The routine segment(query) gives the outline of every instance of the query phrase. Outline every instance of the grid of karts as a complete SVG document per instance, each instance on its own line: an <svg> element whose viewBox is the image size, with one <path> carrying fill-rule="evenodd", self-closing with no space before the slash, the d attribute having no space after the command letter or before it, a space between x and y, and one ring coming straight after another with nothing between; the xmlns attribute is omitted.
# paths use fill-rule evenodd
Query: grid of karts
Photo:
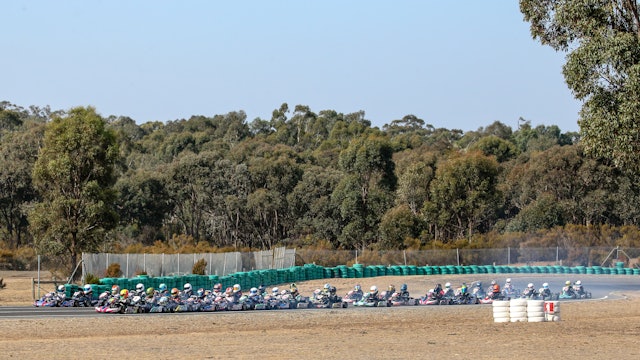
<svg viewBox="0 0 640 360"><path fill-rule="evenodd" d="M99 313L154 313L199 312L292 309L366 307L418 306L423 305L456 305L489 304L496 300L504 300L518 298L545 300L574 299L591 299L591 293L585 290L580 282L572 283L568 281L560 292L552 292L546 282L537 290L530 283L521 291L515 288L509 278L502 288L494 282L486 289L480 281L474 282L470 288L464 283L454 288L451 283L437 284L423 296L413 297L404 283L398 290L392 284L381 292L375 284L365 292L358 283L343 296L338 296L336 287L326 284L308 296L300 293L295 283L282 288L275 287L268 289L264 286L254 287L244 293L238 284L223 290L220 283L210 289L193 289L190 283L185 283L181 290L177 288L168 289L163 283L157 289L150 287L145 289L143 284L137 284L136 289L121 289L115 284L110 291L94 294L92 285L88 284L69 297L65 296L63 285L35 301L33 305L37 307L92 307Z"/></svg>

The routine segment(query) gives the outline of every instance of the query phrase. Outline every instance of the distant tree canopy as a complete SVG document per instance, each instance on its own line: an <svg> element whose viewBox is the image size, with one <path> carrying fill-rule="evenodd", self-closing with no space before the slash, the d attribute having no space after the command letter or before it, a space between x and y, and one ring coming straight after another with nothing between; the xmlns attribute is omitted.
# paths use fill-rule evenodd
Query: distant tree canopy
<svg viewBox="0 0 640 360"><path fill-rule="evenodd" d="M5 247L36 246L39 250L75 257L82 251L167 243L184 237L196 243L223 248L268 248L275 245L304 246L327 244L335 248L397 249L468 244L490 234L550 231L559 226L638 226L640 222L638 177L634 173L624 172L588 152L577 133L563 133L556 125L532 127L526 120L515 130L498 121L468 132L438 128L411 114L379 128L372 127L362 111L346 114L330 110L315 112L307 106L283 104L273 111L271 119L247 121L245 112L139 124L129 117L101 117L92 107L53 112L34 107L27 109L3 102L0 108L0 226L0 245Z"/></svg>

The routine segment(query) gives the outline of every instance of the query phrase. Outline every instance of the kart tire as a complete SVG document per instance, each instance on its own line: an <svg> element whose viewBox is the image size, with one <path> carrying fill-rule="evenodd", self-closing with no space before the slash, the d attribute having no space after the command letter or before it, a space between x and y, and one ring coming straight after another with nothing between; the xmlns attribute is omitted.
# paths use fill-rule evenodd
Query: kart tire
<svg viewBox="0 0 640 360"><path fill-rule="evenodd" d="M492 304L492 305L494 308L499 307L509 308L510 306L510 301L502 300L494 300Z"/></svg>

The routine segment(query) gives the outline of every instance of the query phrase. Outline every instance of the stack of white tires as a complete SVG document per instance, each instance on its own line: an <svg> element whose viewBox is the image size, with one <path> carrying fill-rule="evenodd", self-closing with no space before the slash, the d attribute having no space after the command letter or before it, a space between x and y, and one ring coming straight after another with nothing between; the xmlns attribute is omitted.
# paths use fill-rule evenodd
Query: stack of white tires
<svg viewBox="0 0 640 360"><path fill-rule="evenodd" d="M527 322L542 322L546 321L545 312L545 300L527 300Z"/></svg>
<svg viewBox="0 0 640 360"><path fill-rule="evenodd" d="M527 299L512 299L510 302L510 322L527 322Z"/></svg>
<svg viewBox="0 0 640 360"><path fill-rule="evenodd" d="M559 302L557 301L545 301L544 306L546 321L559 321L561 320L560 315L560 311Z"/></svg>
<svg viewBox="0 0 640 360"><path fill-rule="evenodd" d="M501 301L495 300L492 304L493 310L493 314L494 322L499 323L505 323L510 321L510 301Z"/></svg>

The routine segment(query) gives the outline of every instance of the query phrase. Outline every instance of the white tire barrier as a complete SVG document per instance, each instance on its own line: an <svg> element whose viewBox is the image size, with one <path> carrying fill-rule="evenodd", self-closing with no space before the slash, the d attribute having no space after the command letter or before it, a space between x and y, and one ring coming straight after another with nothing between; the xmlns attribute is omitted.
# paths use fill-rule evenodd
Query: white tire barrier
<svg viewBox="0 0 640 360"><path fill-rule="evenodd" d="M546 321L559 321L561 320L560 315L560 308L559 304L561 304L557 301L545 301L544 305L545 315Z"/></svg>
<svg viewBox="0 0 640 360"><path fill-rule="evenodd" d="M512 299L510 302L509 312L510 310L510 322L527 322L527 303L526 299Z"/></svg>
<svg viewBox="0 0 640 360"><path fill-rule="evenodd" d="M546 318L545 315L545 309L544 300L527 300L527 322L544 322Z"/></svg>
<svg viewBox="0 0 640 360"><path fill-rule="evenodd" d="M494 322L499 323L504 323L510 321L510 312L509 301L499 301L497 300L492 302L493 314Z"/></svg>

